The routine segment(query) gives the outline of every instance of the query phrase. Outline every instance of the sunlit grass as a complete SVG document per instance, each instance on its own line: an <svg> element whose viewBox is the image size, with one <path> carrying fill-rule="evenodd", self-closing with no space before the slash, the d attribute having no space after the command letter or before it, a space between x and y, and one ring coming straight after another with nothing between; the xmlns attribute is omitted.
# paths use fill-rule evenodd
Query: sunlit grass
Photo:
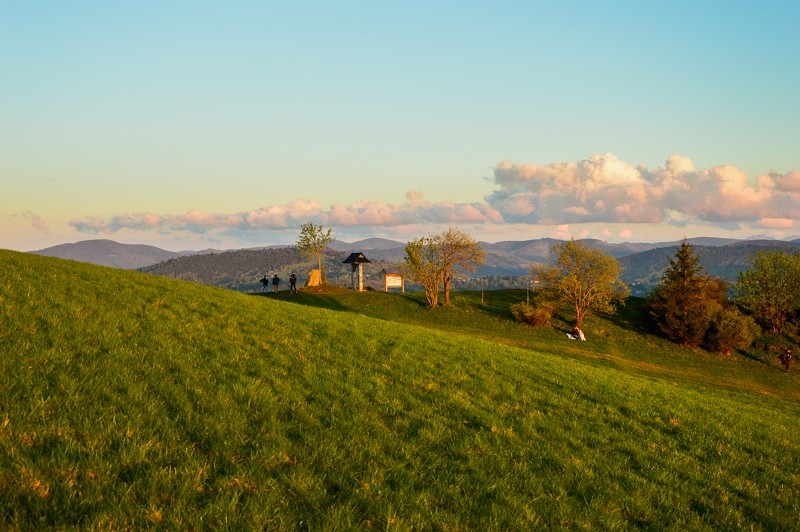
<svg viewBox="0 0 800 532"><path fill-rule="evenodd" d="M0 251L5 276L0 285L0 521L5 529L46 527L139 528L154 525L178 528L364 528L523 529L548 526L570 528L794 528L800 503L798 402L719 382L706 387L703 377L681 378L677 362L659 366L650 354L625 358L640 342L625 339L624 329L605 321L582 355L556 331L533 331L503 315L505 304L479 303L428 312L412 297L374 293L297 294L297 298L252 296L118 270ZM313 299L338 311L287 303ZM730 378L746 382L748 365ZM652 348L663 345L642 335Z"/></svg>

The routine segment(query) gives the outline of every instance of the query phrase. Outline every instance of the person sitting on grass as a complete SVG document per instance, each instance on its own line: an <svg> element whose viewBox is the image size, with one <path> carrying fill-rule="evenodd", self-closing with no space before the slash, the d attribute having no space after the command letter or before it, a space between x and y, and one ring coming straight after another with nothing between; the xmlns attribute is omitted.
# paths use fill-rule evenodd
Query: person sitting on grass
<svg viewBox="0 0 800 532"><path fill-rule="evenodd" d="M576 325L575 325L573 329L571 334L567 332L567 337L573 340L587 341L586 340L585 336L582 330Z"/></svg>

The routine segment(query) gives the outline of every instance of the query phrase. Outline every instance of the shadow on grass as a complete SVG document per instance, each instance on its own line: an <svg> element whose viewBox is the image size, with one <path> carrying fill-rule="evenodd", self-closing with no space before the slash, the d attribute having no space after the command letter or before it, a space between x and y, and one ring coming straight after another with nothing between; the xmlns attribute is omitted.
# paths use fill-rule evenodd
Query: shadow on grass
<svg viewBox="0 0 800 532"><path fill-rule="evenodd" d="M453 306L471 306L489 315L503 320L516 321L515 317L511 311L511 306L517 303L524 301L526 294L524 290L512 289L484 291L482 295L480 291L460 291L451 293L451 298Z"/></svg>
<svg viewBox="0 0 800 532"><path fill-rule="evenodd" d="M287 291L286 292L272 293L267 294L261 293L250 293L246 295L257 297L265 297L271 300L279 300L311 307L328 309L338 311L346 311L355 312L357 309L349 307L343 304L341 298L334 294L303 292L301 291L295 294Z"/></svg>
<svg viewBox="0 0 800 532"><path fill-rule="evenodd" d="M663 339L664 337L655 321L650 317L647 298L631 297L626 300L624 305L617 306L617 311L612 314L602 314L602 317L614 325L621 328L646 336L655 336Z"/></svg>
<svg viewBox="0 0 800 532"><path fill-rule="evenodd" d="M421 308L426 309L430 308L425 297L415 296L409 293L404 293L396 294L395 292L394 296L399 298L417 307Z"/></svg>
<svg viewBox="0 0 800 532"><path fill-rule="evenodd" d="M288 299L284 299L284 301L307 306L332 310L339 311L355 312L357 309L348 306L342 303L341 298L334 295L314 294L304 294L300 293L295 295L299 297Z"/></svg>

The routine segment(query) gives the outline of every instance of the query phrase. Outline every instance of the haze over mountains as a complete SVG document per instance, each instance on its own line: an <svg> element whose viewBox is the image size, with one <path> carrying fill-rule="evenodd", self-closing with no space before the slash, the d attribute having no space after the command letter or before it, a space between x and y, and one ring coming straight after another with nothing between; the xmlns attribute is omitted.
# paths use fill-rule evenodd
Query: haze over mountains
<svg viewBox="0 0 800 532"><path fill-rule="evenodd" d="M240 290L249 290L256 279L251 277L263 269L276 270L302 268L299 254L286 252L292 246L275 246L234 250L212 250L171 252L153 246L124 244L109 240L88 240L44 249L32 253L124 269L141 269L155 274L193 280ZM758 251L784 249L790 252L800 252L800 237L789 240L740 240L708 237L687 239L693 246L703 266L710 274L731 281L748 266L748 258ZM624 268L622 278L637 293L658 282L670 258L682 241L647 243L628 243L616 244L594 239L583 239L586 245L616 257ZM560 240L543 238L524 241L482 242L486 255L486 262L474 276L526 277L532 263L548 261L550 248ZM352 243L336 241L331 245L335 256L329 257L331 274L339 261L339 255L360 250L381 269L403 261L405 243L381 238L370 238ZM247 265L236 266L246 258ZM231 275L240 279L232 283ZM219 272L209 275L209 271Z"/></svg>

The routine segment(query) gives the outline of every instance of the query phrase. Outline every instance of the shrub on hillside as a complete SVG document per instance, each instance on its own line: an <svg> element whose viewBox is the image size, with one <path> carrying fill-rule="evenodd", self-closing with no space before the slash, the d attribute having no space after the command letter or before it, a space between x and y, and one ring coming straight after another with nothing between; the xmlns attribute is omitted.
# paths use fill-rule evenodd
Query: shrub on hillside
<svg viewBox="0 0 800 532"><path fill-rule="evenodd" d="M521 302L511 306L511 310L516 319L523 323L534 326L550 326L553 317L557 309L553 303L547 302L538 302L535 306L525 302Z"/></svg>
<svg viewBox="0 0 800 532"><path fill-rule="evenodd" d="M717 353L730 357L732 351L749 347L759 334L760 329L752 317L743 314L735 308L720 308L711 318L706 339L708 346Z"/></svg>

